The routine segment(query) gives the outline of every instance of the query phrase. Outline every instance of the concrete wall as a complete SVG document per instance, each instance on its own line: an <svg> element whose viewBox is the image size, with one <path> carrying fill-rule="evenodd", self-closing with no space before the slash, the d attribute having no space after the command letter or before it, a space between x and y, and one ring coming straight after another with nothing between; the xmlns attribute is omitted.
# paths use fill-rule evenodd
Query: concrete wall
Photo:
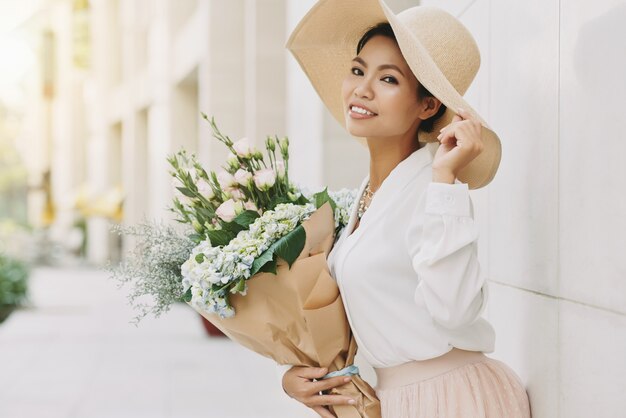
<svg viewBox="0 0 626 418"><path fill-rule="evenodd" d="M621 183L626 174L624 130L626 121L618 112L625 87L626 62L623 44L623 23L626 19L626 5L621 1L604 0L591 2L465 0L461 1L425 1L421 3L441 6L459 17L476 37L482 54L481 70L466 97L500 135L504 149L500 169L491 186L474 192L481 229L480 253L490 281L491 297L487 315L497 330L495 357L504 360L520 374L528 389L534 418L619 417L626 408L626 293L626 262L621 255L626 247L626 194Z"/></svg>

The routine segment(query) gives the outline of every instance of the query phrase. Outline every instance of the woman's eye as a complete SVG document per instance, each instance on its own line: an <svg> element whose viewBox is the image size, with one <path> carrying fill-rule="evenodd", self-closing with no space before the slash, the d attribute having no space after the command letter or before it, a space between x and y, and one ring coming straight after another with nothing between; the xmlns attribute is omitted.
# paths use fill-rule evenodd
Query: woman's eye
<svg viewBox="0 0 626 418"><path fill-rule="evenodd" d="M383 80L389 80L388 82L393 84L397 84L397 81L395 77L389 76L387 76L382 79Z"/></svg>
<svg viewBox="0 0 626 418"><path fill-rule="evenodd" d="M352 74L359 75L360 75L361 71L358 67L353 67L351 70Z"/></svg>

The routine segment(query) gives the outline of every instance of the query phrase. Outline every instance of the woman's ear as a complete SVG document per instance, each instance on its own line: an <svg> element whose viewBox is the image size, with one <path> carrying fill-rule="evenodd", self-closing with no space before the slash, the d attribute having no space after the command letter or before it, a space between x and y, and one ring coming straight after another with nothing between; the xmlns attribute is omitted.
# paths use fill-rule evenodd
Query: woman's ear
<svg viewBox="0 0 626 418"><path fill-rule="evenodd" d="M438 111L441 105L442 104L440 100L431 96L427 96L422 99L421 104L419 118L425 120L435 115Z"/></svg>

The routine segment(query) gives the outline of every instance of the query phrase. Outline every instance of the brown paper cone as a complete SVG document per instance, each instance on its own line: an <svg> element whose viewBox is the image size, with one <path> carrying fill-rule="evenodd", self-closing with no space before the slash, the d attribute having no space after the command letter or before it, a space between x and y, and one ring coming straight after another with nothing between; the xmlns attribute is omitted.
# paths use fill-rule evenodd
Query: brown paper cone
<svg viewBox="0 0 626 418"><path fill-rule="evenodd" d="M350 405L335 405L330 407L331 411L339 418L357 418L361 417L376 418L380 418L381 414L380 403L373 388L358 375L354 375L349 383L332 389L327 393L348 396L358 401L354 406ZM356 340L351 335L347 357L343 358L339 357L335 359L332 369L339 370L354 363L354 358L356 354L357 348Z"/></svg>
<svg viewBox="0 0 626 418"><path fill-rule="evenodd" d="M278 259L277 274L267 273L256 274L247 281L248 288L246 296L236 294L231 296L230 301L236 312L234 317L221 319L218 315L199 311L199 313L234 341L280 364L317 367L328 367L331 372L353 364L357 346L351 332L337 284L330 274L326 260L334 241L334 222L332 208L327 202L302 223L306 233L306 242L303 251L290 268L284 260ZM358 400L355 406L335 406L334 411L339 418L380 418L380 405L373 388L359 376L354 376L348 384L333 389L332 393L346 394Z"/></svg>

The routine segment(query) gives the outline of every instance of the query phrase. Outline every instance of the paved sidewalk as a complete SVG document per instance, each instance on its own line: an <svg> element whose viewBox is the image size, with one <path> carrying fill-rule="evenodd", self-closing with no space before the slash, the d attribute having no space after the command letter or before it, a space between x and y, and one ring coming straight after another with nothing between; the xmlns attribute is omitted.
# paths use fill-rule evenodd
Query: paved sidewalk
<svg viewBox="0 0 626 418"><path fill-rule="evenodd" d="M198 315L185 305L180 304L160 319L146 318L136 327L128 322L135 314L126 302L126 292L107 279L107 273L85 268L37 268L31 279L32 308L15 312L0 327L0 418L195 418L281 418L318 417L315 413L283 394L273 362L236 345L225 338L209 338L205 333Z"/></svg>

